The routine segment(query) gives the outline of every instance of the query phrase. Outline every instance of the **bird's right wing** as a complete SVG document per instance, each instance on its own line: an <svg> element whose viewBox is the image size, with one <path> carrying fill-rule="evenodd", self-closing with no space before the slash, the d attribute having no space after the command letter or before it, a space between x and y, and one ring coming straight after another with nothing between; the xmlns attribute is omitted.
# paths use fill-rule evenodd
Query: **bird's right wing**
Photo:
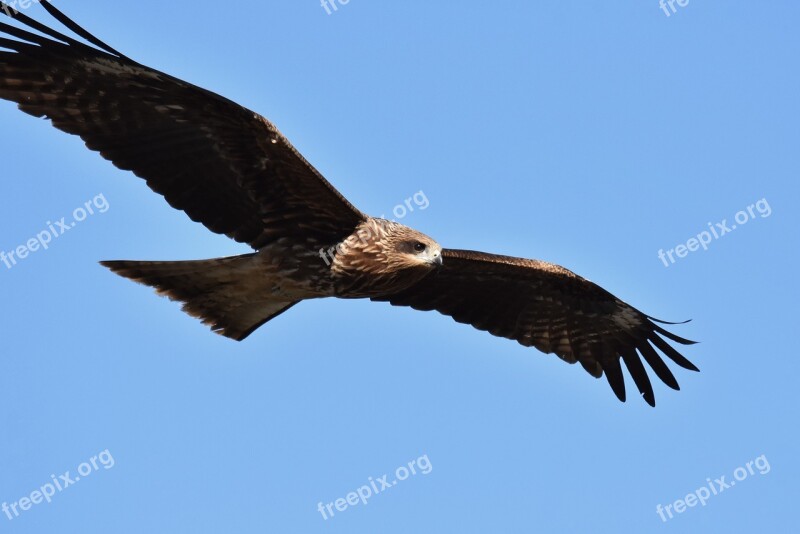
<svg viewBox="0 0 800 534"><path fill-rule="evenodd" d="M130 60L78 26L46 1L41 2L48 12L94 46L89 46L31 19L2 2L0 11L48 37L0 22L0 98L16 102L25 113L50 119L57 129L80 136L88 146L121 169L131 170L172 205L211 230L258 249L279 238L288 237L304 244L335 244L351 233L364 217L294 149L287 139L265 118L223 97Z"/></svg>
<svg viewBox="0 0 800 534"><path fill-rule="evenodd" d="M660 335L682 344L692 343L665 330L652 319L595 284L561 267L541 261L495 255L479 252L445 249L443 253L443 266L409 289L384 297L372 299L425 311L434 310L494 335L514 340L525 346L533 346L546 353L554 353L567 362L580 362L587 372L596 377L605 376L619 400L625 401L625 387L620 361L624 362L642 396L651 405L655 404L653 389L639 355L646 361L661 380L673 389L679 389L678 382L654 348L659 350L681 367L697 371L696 367L666 342Z"/></svg>

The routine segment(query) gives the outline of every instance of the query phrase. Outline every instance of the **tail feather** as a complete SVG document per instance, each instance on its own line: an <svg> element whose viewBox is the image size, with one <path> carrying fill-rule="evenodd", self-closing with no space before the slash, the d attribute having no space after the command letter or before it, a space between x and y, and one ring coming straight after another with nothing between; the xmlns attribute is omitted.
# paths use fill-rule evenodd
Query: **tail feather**
<svg viewBox="0 0 800 534"><path fill-rule="evenodd" d="M217 333L240 342L262 325L285 311L298 302L272 295L269 291L265 291L265 274L258 267L254 254L234 257L193 261L104 261L100 263L116 274L157 289L157 293L183 303L183 311L199 319Z"/></svg>

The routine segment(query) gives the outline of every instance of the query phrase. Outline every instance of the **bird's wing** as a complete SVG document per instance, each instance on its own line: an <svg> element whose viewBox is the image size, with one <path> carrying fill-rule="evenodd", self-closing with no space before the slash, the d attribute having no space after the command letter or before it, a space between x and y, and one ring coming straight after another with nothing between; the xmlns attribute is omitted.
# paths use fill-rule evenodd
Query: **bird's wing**
<svg viewBox="0 0 800 534"><path fill-rule="evenodd" d="M89 34L45 1L41 2L48 12L94 46L88 46L1 4L0 11L47 37L0 22L0 97L18 103L21 110L32 115L49 118L57 129L80 136L88 147L120 167L146 180L149 187L166 198L169 204L211 230L258 249L280 237L292 237L307 243L336 243L351 233L364 216L310 165L268 120L228 99L132 61Z"/></svg>
<svg viewBox="0 0 800 534"><path fill-rule="evenodd" d="M425 311L434 310L497 336L513 339L525 346L533 346L546 353L554 353L569 363L579 362L592 375L599 378L604 374L619 400L625 401L625 389L620 359L624 362L642 396L651 405L655 404L652 386L639 355L645 360L660 379L673 389L679 389L677 381L655 349L659 350L681 367L697 371L696 367L667 343L661 336L682 344L692 343L665 330L650 318L595 284L559 266L540 261L509 257L464 250L443 250L443 267L411 288L389 296L373 299Z"/></svg>

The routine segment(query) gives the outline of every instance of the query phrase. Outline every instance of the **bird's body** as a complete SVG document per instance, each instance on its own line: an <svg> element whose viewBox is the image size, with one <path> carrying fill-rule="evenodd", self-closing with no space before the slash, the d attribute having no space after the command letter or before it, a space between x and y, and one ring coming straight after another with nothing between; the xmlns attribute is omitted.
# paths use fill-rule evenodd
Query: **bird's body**
<svg viewBox="0 0 800 534"><path fill-rule="evenodd" d="M57 129L80 136L88 146L123 170L131 170L172 205L211 230L252 247L253 253L228 258L174 262L111 261L102 263L118 274L156 288L158 292L184 303L184 310L227 337L239 340L300 301L319 298L366 298L421 310L436 310L461 322L582 365L593 377L605 376L618 398L625 400L625 387L620 362L624 362L644 400L654 405L653 390L640 356L666 385L678 390L677 382L656 349L685 369L697 369L660 336L682 344L692 343L665 330L652 319L595 284L562 267L545 262L462 250L444 249L431 238L402 224L368 216L353 206L303 158L269 120L225 98L131 60L87 32L44 0L40 3L54 17L92 46L56 31L12 9L0 0L1 11L40 34L0 22L0 98L16 102L24 113L49 119Z"/></svg>
<svg viewBox="0 0 800 534"><path fill-rule="evenodd" d="M118 274L156 288L158 292L184 303L184 310L227 337L241 341L260 326L300 301L325 297L352 298L375 298L388 297L411 287L441 265L441 247L426 236L398 223L376 218L366 218L353 233L332 247L332 257L324 257L325 247L317 249L321 244L312 240L304 242L285 237L272 241L253 254L208 260L176 262L111 261L101 263ZM426 250L421 253L414 250L416 244L425 244Z"/></svg>

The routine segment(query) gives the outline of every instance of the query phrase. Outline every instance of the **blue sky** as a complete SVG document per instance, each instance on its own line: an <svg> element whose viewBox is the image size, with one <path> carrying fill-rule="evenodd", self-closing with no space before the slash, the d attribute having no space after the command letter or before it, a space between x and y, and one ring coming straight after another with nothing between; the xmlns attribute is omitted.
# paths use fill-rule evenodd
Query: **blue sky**
<svg viewBox="0 0 800 534"><path fill-rule="evenodd" d="M797 2L690 2L667 15L656 2L507 2L499 9L486 2L373 2L353 0L328 14L317 1L220 3L192 1L117 3L63 0L57 5L95 34L137 60L222 94L270 118L316 167L362 210L380 216L422 191L429 204L402 219L445 245L555 261L590 279L652 316L693 322L672 330L702 343L684 352L703 372L696 374L672 366L683 391L657 384L655 410L633 395L621 405L605 383L558 359L455 323L447 317L361 301L303 302L240 344L214 335L168 300L102 269L102 259L196 259L248 252L173 210L139 180L84 149L81 142L0 102L4 159L0 172L0 250L10 251L88 202L95 213L10 269L0 263L3 371L0 375L0 502L17 502L67 471L89 475L10 521L0 512L2 532L398 532L790 532L800 471L797 455L797 351L789 334L797 330L798 114L800 35ZM415 460L417 474L325 520L317 508L370 484ZM744 209L746 223L666 266L658 257L723 222L730 228ZM721 478L726 483L740 482L663 522L657 511ZM36 4L26 13L50 21Z"/></svg>

